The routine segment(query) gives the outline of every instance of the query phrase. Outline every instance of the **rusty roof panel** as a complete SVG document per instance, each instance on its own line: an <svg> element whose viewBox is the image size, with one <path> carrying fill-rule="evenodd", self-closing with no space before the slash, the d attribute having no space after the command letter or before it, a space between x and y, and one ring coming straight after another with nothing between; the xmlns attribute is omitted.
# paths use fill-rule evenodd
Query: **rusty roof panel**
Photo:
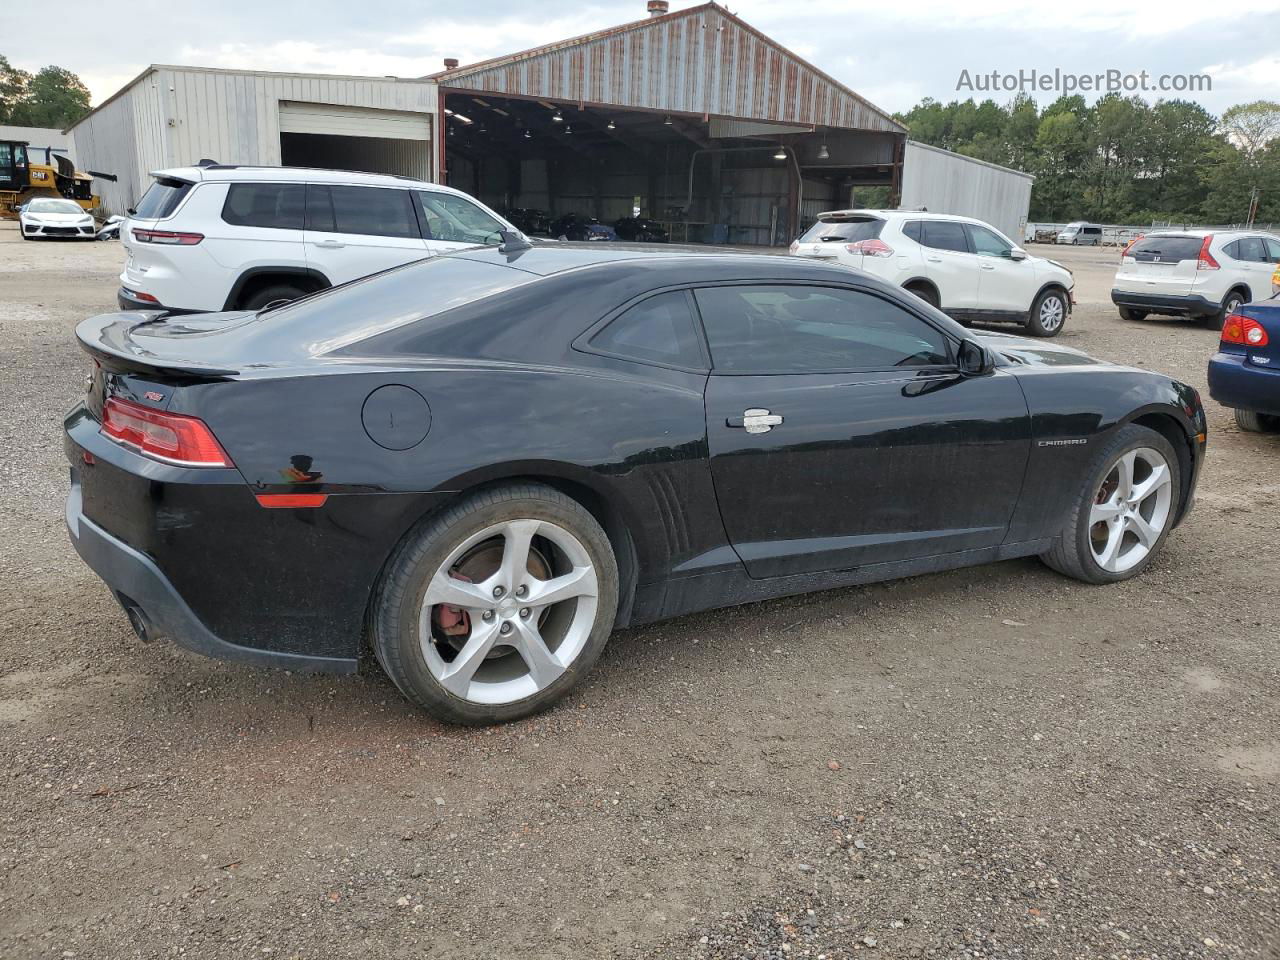
<svg viewBox="0 0 1280 960"><path fill-rule="evenodd" d="M906 132L890 116L716 4L711 3L431 76L442 86L501 94L683 113L855 129Z"/></svg>

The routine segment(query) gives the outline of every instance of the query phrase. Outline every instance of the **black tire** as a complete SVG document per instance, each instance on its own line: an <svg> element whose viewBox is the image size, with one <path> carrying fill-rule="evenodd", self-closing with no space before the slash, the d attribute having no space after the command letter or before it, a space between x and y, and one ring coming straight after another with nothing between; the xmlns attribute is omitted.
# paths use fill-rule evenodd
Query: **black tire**
<svg viewBox="0 0 1280 960"><path fill-rule="evenodd" d="M467 498L429 520L410 534L392 556L374 598L371 614L371 642L378 662L405 697L444 722L479 725L507 722L541 711L563 697L597 660L612 631L618 604L618 574L615 555L605 532L590 513L575 500L552 488L531 482L489 489ZM586 643L562 675L530 697L499 704L486 704L464 699L447 690L429 667L419 639L419 620L428 585L452 552L465 540L496 524L516 519L548 520L569 533L585 548L596 571L597 607Z"/></svg>
<svg viewBox="0 0 1280 960"><path fill-rule="evenodd" d="M1207 328L1220 331L1224 325L1226 318L1237 311L1248 299L1242 291L1236 289L1229 292L1225 298L1219 312L1202 317L1202 322Z"/></svg>
<svg viewBox="0 0 1280 960"><path fill-rule="evenodd" d="M240 309L258 311L274 303L292 301L304 296L309 292L296 285L285 283L274 283L256 290L251 294L241 299Z"/></svg>
<svg viewBox="0 0 1280 960"><path fill-rule="evenodd" d="M1025 329L1030 335L1047 338L1057 336L1065 326L1070 307L1066 294L1057 289L1051 288L1041 292L1032 305ZM1060 319L1053 325L1042 314L1045 304L1057 299Z"/></svg>
<svg viewBox="0 0 1280 960"><path fill-rule="evenodd" d="M934 308L940 308L940 304L939 299L935 291L929 286L922 284L912 284L903 288L908 292L912 293Z"/></svg>
<svg viewBox="0 0 1280 960"><path fill-rule="evenodd" d="M1128 424L1118 430L1094 458L1084 476L1083 486L1072 507L1063 531L1050 550L1041 556L1042 561L1059 573L1090 584L1107 584L1129 579L1142 571L1159 552L1178 514L1181 502L1181 465L1174 449L1162 434L1143 426ZM1160 453L1168 463L1171 476L1172 497L1168 519L1155 544L1144 558L1132 567L1122 572L1107 571L1096 562L1090 544L1090 511L1099 490L1122 455L1138 448L1151 448Z"/></svg>
<svg viewBox="0 0 1280 960"><path fill-rule="evenodd" d="M1122 306L1118 308L1120 317L1125 321L1140 322L1146 320L1149 315L1148 311L1139 310Z"/></svg>
<svg viewBox="0 0 1280 960"><path fill-rule="evenodd" d="M1242 431L1257 433L1271 433L1280 432L1280 417L1273 416L1237 408L1233 411L1236 424Z"/></svg>
<svg viewBox="0 0 1280 960"><path fill-rule="evenodd" d="M22 227L19 223L19 233L22 240L27 241L31 240L31 238Z"/></svg>

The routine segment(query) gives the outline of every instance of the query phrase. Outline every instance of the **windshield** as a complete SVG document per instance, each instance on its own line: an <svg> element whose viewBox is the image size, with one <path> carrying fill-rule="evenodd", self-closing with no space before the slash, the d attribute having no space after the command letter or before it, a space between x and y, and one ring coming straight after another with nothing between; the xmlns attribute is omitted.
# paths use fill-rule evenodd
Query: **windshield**
<svg viewBox="0 0 1280 960"><path fill-rule="evenodd" d="M31 200L26 210L31 213L68 214L84 214L83 209L73 201L65 200L44 198Z"/></svg>
<svg viewBox="0 0 1280 960"><path fill-rule="evenodd" d="M813 225L799 240L803 243L828 242L844 242L848 243L878 238L884 225L884 221L874 218L863 217L837 220L821 220Z"/></svg>

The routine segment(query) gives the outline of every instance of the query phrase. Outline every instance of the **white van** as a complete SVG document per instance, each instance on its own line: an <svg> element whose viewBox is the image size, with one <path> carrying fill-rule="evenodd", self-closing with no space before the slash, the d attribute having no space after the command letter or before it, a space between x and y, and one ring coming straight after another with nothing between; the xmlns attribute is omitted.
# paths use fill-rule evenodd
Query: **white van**
<svg viewBox="0 0 1280 960"><path fill-rule="evenodd" d="M1102 238L1102 227L1097 225L1083 222L1074 222L1067 225L1057 236L1055 242L1057 244L1086 245L1100 245Z"/></svg>

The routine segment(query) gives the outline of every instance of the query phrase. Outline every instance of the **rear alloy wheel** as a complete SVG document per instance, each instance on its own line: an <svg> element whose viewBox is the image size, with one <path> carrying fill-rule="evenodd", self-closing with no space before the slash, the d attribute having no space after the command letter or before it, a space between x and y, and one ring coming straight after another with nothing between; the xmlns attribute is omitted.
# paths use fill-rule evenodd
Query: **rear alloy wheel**
<svg viewBox="0 0 1280 960"><path fill-rule="evenodd" d="M1119 307L1119 314L1121 318L1127 321L1140 322L1146 319L1149 315L1147 311L1138 310L1126 307Z"/></svg>
<svg viewBox="0 0 1280 960"><path fill-rule="evenodd" d="M1066 297L1061 291L1051 289L1043 291L1032 306L1027 324L1027 331L1034 336L1043 337L1052 337L1057 335L1064 326L1068 311L1068 305Z"/></svg>
<svg viewBox="0 0 1280 960"><path fill-rule="evenodd" d="M471 724L501 723L537 712L562 697L595 662L611 632L617 609L618 577L615 557L603 529L579 503L553 489L533 483L486 491L446 511L406 542L394 557L376 603L373 627L374 652L390 677L408 698L444 721Z"/></svg>
<svg viewBox="0 0 1280 960"><path fill-rule="evenodd" d="M1203 318L1203 322L1209 329L1221 330L1225 323L1226 318L1237 312L1245 301L1243 295L1238 291L1232 290L1224 301L1221 311L1215 314L1211 314Z"/></svg>
<svg viewBox="0 0 1280 960"><path fill-rule="evenodd" d="M1136 575L1150 562L1171 528L1181 492L1178 457L1162 434L1144 427L1128 425L1120 429L1098 459L1073 510L1070 521L1052 550L1041 558L1054 569L1077 579L1097 584L1120 581Z"/></svg>
<svg viewBox="0 0 1280 960"><path fill-rule="evenodd" d="M1242 431L1260 433L1271 433L1280 431L1280 417L1273 416L1237 408L1233 411L1236 424Z"/></svg>

